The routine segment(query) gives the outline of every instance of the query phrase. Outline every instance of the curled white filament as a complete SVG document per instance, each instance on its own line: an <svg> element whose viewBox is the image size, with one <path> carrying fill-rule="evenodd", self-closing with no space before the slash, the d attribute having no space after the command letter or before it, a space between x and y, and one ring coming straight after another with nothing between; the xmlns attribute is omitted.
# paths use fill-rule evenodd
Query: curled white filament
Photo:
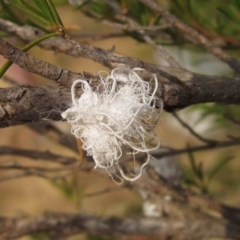
<svg viewBox="0 0 240 240"><path fill-rule="evenodd" d="M103 77L99 75L102 81L102 86L94 90L87 81L79 79L74 82L71 89L72 99L72 106L62 113L62 117L66 119L72 126L71 130L74 135L83 142L83 149L86 150L88 155L92 156L97 167L106 169L109 174L111 168L120 173L122 179L133 181L139 178L142 174L144 168L148 163L151 157L149 152L159 147L160 143L154 131L157 120L162 109L162 103L160 99L157 99L156 94L158 87L158 82L156 76L152 75L156 85L152 92L149 82L144 81L137 73L140 69L135 69L117 68L112 70L111 74ZM135 154L142 152L147 153L147 160L142 165L138 174L128 177L121 166L128 153ZM83 93L80 98L76 98L75 93L75 87L81 83ZM155 146L150 146L146 142L155 140ZM155 107L158 103L158 108Z"/></svg>

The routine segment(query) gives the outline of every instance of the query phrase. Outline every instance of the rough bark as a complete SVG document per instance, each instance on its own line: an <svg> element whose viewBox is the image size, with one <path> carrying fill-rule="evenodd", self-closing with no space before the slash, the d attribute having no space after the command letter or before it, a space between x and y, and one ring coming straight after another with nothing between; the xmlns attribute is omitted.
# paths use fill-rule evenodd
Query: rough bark
<svg viewBox="0 0 240 240"><path fill-rule="evenodd" d="M129 218L107 217L96 217L77 214L49 214L43 217L21 218L0 218L0 236L4 239L15 239L26 234L48 232L57 239L58 236L65 236L87 232L92 234L109 235L141 235L158 236L159 239L164 238L164 239L193 240L211 238L211 237L228 238L234 237L235 239L240 238L240 230L238 225L230 224L223 220L215 219L213 221L212 217L207 217L200 213L194 214L195 218L189 217L184 221L165 217L161 218Z"/></svg>
<svg viewBox="0 0 240 240"><path fill-rule="evenodd" d="M70 104L70 96L69 89L62 87L58 86L52 86L48 86L36 87L23 87L1 88L0 91L0 127L6 127L19 124L27 124L25 123L44 121L48 119L55 120L57 121L61 119L60 113Z"/></svg>
<svg viewBox="0 0 240 240"><path fill-rule="evenodd" d="M35 87L22 87L0 88L0 127L4 127L21 124L44 121L48 119L57 121L61 120L61 112L65 110L71 103L71 99L70 88L58 85L45 85L47 86ZM163 100L165 110L172 111L186 107L194 104L212 102L218 102L232 104L240 104L240 81L225 77L212 77L197 75L193 75L193 79L186 82L187 87L183 87L175 83L163 81L163 79L159 77L159 89L158 94ZM81 92L79 92L80 97Z"/></svg>
<svg viewBox="0 0 240 240"><path fill-rule="evenodd" d="M19 50L7 42L2 39L0 39L0 54L3 56L7 59L16 64L27 71L31 72L46 78L65 85L66 85L68 81L70 85L72 81L73 81L79 78L83 78L82 74L75 73L68 70L41 60L34 57L24 52Z"/></svg>
<svg viewBox="0 0 240 240"><path fill-rule="evenodd" d="M49 232L53 239L64 239L64 237L79 233L88 233L104 235L155 235L164 239L204 239L214 237L240 239L240 231L239 227L240 221L240 210L217 204L213 207L200 196L192 195L180 188L174 188L162 183L159 176L153 179L150 173L148 180L139 186L131 185L132 190L142 192L147 196L143 201L151 201L156 206L162 209L160 218L149 218L145 217L135 218L100 217L77 214L50 214L40 217L18 218L0 218L0 238L5 239L14 239L27 234ZM195 104L213 102L229 104L240 104L240 79L236 77L216 76L209 76L192 73L182 68L166 68L115 53L113 50L106 50L82 44L73 40L55 37L45 41L40 44L42 48L64 53L76 57L82 56L98 62L110 68L122 66L132 68L136 67L146 69L140 74L148 82L154 73L157 77L159 84L158 95L163 101L165 111L175 111ZM83 78L94 85L99 85L98 75L73 72L51 64L21 51L4 40L0 39L0 54L25 70L54 81L54 85L47 85L38 87L20 86L0 89L0 128L29 123L39 123L48 120L62 121L61 114L71 103L70 86L75 79ZM236 75L239 74L240 62L234 57L225 52L221 47L214 44L195 30L183 23L155 2L150 0L138 0L159 13L166 23L177 31L183 34L187 41L200 45L226 63L232 68ZM239 137L221 142L202 138L193 132L190 133L206 144L177 150L173 149L154 155L158 158L188 152L237 145L240 141ZM16 36L25 42L29 42L45 34L41 30L28 26L20 26L0 18L0 29ZM76 161L75 159L63 159L58 155L47 152L41 152L0 147L0 155L11 154L16 154L34 159L55 160L62 164L69 164ZM61 135L57 133L56 141L77 151L76 144ZM164 209L166 196L171 199L167 203L168 210ZM137 33L138 26L133 24L132 29ZM81 96L81 91L76 89L77 95ZM141 36L143 37L145 31L141 28ZM154 43L151 39L147 38L149 44ZM10 168L16 166L10 165L1 167ZM156 185L150 186L153 181Z"/></svg>

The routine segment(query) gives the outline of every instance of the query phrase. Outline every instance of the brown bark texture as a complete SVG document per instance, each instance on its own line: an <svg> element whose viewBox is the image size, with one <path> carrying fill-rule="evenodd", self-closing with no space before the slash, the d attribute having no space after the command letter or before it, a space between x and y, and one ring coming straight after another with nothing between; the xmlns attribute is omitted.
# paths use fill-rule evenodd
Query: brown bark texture
<svg viewBox="0 0 240 240"><path fill-rule="evenodd" d="M141 184L124 184L123 188L139 193L145 202L150 203L157 207L161 206L160 217L141 216L134 218L108 217L69 213L48 213L42 216L34 217L21 217L9 218L4 216L0 217L0 239L15 239L32 233L49 233L50 239L59 240L80 233L120 236L134 236L141 235L156 239L196 240L213 238L240 239L240 209L227 206L219 203L208 197L199 195L194 192L186 190L179 185L172 185L158 173L152 166L147 171L147 179ZM145 69L139 73L145 81L150 81L154 73L158 81L158 97L162 99L164 110L171 112L181 125L203 144L182 149L166 148L166 151L152 153L156 159L210 149L221 148L240 144L240 138L232 136L223 141L208 139L201 136L177 115L176 111L196 104L207 103L240 104L240 61L228 53L220 46L214 43L201 33L182 22L154 0L137 0L161 16L165 23L159 30L171 27L175 31L182 34L188 43L201 47L214 55L229 66L233 72L232 76L212 76L193 73L183 68L159 45L147 33L148 28L141 26L123 14L119 16L122 21L126 21L126 25L117 25L123 30L127 30L137 35L141 40L159 50L164 58L168 60L170 67L159 66L116 53L113 49L107 50L80 43L68 37L53 37L40 43L39 46L43 49L65 54L74 57L84 57L97 62L111 69L116 67L139 68ZM61 113L71 105L71 85L75 80L80 78L86 80L93 86L97 86L101 83L98 74L83 72L74 72L39 59L17 48L6 39L0 38L0 55L27 71L36 74L49 80L49 84L41 86L16 86L5 88L0 88L0 128L26 124L32 129L40 134L44 134L59 144L78 153L77 145L73 137L60 131L48 121L62 121ZM60 171L76 167L78 160L72 157L66 157L46 151L45 152L19 149L0 145L0 155L10 155L27 157L35 161L39 160L50 161L61 165L61 168L50 169L47 173L45 168L31 167L13 164L1 166L0 169L21 169L24 173L9 178L16 178L24 176L34 175L52 180L51 171ZM0 17L0 30L10 34L18 40L28 43L44 35L43 31L31 26L21 26ZM80 98L82 91L79 87L75 92ZM88 172L91 167L87 166L81 170ZM9 180L3 176L0 181ZM86 156L88 164L91 157Z"/></svg>

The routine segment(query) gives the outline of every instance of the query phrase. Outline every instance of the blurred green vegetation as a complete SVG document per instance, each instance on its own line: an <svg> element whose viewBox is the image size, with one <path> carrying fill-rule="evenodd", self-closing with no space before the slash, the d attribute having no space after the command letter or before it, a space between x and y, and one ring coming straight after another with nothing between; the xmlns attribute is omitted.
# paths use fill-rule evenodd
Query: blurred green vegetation
<svg viewBox="0 0 240 240"><path fill-rule="evenodd" d="M216 178L217 180L217 175L221 172L226 171L226 166L230 161L234 159L234 157L229 154L222 154L221 156L217 156L217 159L211 163L210 167L209 167L205 169L204 165L204 161L205 160L201 159L197 162L194 154L190 152L188 155L189 157L189 164L187 165L182 165L183 174L184 180L184 184L191 186L195 189L201 192L201 194L209 194L211 191L211 185L210 185L213 179Z"/></svg>
<svg viewBox="0 0 240 240"><path fill-rule="evenodd" d="M214 40L220 41L221 39L227 42L227 47L239 46L240 40L240 1L236 0L204 0L200 1L194 0L177 0L175 1L169 1L170 7L171 12L184 22L197 30L207 37Z"/></svg>
<svg viewBox="0 0 240 240"><path fill-rule="evenodd" d="M233 135L237 133L236 130L240 125L240 107L237 105L228 105L220 103L211 103L209 104L200 104L190 107L189 110L192 111L199 110L200 112L199 117L196 123L197 124L205 120L210 117L213 117L213 123L211 127L210 131L218 129L222 129L227 135Z"/></svg>
<svg viewBox="0 0 240 240"><path fill-rule="evenodd" d="M240 39L240 0L169 0L164 3L171 12L184 22L197 30L210 39L222 45L226 50L230 51L234 50L234 55L239 55ZM238 159L239 153L238 147L228 150L222 150L214 156L207 159L212 163L206 163L204 158L197 153L187 155L187 160L183 166L184 185L194 189L204 194L211 194L222 200L230 195L234 197L235 193L235 199L239 197L238 188L240 180L240 167ZM133 20L142 26L158 26L164 23L160 16L136 0L110 0L106 1L92 0L83 0L79 6L72 7L72 10L79 11L89 17L99 20L105 19L117 24L127 24L125 17ZM0 0L0 17L22 25L27 24L39 27L47 32L51 31L60 25L64 27L61 18L50 4L43 5L45 1L34 0L30 1L25 0L8 1L12 4L7 4L5 0ZM195 125L209 121L209 117L212 117L209 126L209 131L214 138L214 131L222 131L216 138L225 138L229 135L234 136L239 134L240 120L240 107L236 105L229 105L218 103L212 103L210 104L201 104L188 108L191 113L198 111L200 113ZM83 193L78 185L78 180L75 177L51 182L55 189L58 189L77 209L82 202ZM162 31L170 36L167 40L156 34L152 36L156 43L161 43L167 45L173 45L179 48L189 45L183 37L171 28L168 28ZM124 208L126 209L125 213L129 215L138 215L141 211L141 204L129 205ZM88 236L84 239L91 240L113 240L116 238L101 238L98 236ZM68 0L52 0L56 6L61 6L68 5ZM130 31L125 30L124 33L138 41L141 41L137 35ZM39 235L32 235L31 239L49 239L43 234ZM4 32L0 32L1 37L10 36ZM204 51L199 47L191 46L199 51ZM27 13L23 19L22 12ZM65 12L65 14L71 14L71 12ZM218 151L214 149L212 151Z"/></svg>
<svg viewBox="0 0 240 240"><path fill-rule="evenodd" d="M169 0L167 1L160 1L175 15L184 22L194 28L213 41L223 42L226 49L235 49L240 46L240 1L236 0L204 0L200 1L196 0ZM158 26L164 23L161 16L136 0L129 1L125 0L106 0L102 1L94 0L84 0L77 6L72 7L72 11L80 11L89 17L100 20L104 19L117 24L129 24L129 18L142 26ZM68 0L45 0L41 1L35 0L30 1L26 0L18 0L7 2L4 0L0 0L0 17L4 18L19 24L28 24L42 28L46 31L63 25L61 18L58 14L54 6L59 6L68 5ZM240 124L240 107L236 105L228 105L216 103L210 104L201 104L191 107L189 111L199 111L200 115L196 124L206 121L209 116L213 116L213 120L209 130L221 129L225 135L235 134ZM213 166L208 172L204 171L203 161L197 164L193 154L189 154L189 167L184 169L185 179L185 183L197 187L204 193L208 193L208 186L211 179L232 159L232 155L227 155L220 159L216 160L217 164ZM61 190L66 197L76 202L80 201L77 192L76 182L73 180L64 180L57 182L53 182L54 186ZM189 45L182 36L171 28L168 28L163 31L170 36L169 41L160 38L157 34L153 36L155 41L159 43L181 47ZM124 33L138 41L141 41L136 34L130 31L124 30ZM18 12L26 12L26 17L22 19L22 15ZM237 56L239 51L234 51ZM1 32L2 36L7 33Z"/></svg>
<svg viewBox="0 0 240 240"><path fill-rule="evenodd" d="M58 14L56 10L55 6L65 4L68 2L65 0L60 0L56 1L48 0L31 0L33 1L25 0L16 0L7 2L4 0L0 0L0 17L10 21L21 25L28 24L42 28L46 31L50 31L53 29L58 29L59 27L64 28L61 19Z"/></svg>
<svg viewBox="0 0 240 240"><path fill-rule="evenodd" d="M240 46L240 2L237 0L227 1L229 0L204 0L200 1L196 0L169 0L164 4L169 7L169 11L176 15L180 19L197 30L210 39L220 42L222 40L226 43L224 47L230 49ZM102 19L106 19L113 22L125 24L127 20L118 15L123 15L132 19L142 26L156 26L163 23L161 16L136 0L129 1L125 0L119 0L111 1L111 5L108 1L88 0L85 0L75 8L94 18L101 20ZM162 44L181 45L185 45L186 43L182 36L172 29L166 29L165 32L171 36L169 42L156 36L155 40Z"/></svg>

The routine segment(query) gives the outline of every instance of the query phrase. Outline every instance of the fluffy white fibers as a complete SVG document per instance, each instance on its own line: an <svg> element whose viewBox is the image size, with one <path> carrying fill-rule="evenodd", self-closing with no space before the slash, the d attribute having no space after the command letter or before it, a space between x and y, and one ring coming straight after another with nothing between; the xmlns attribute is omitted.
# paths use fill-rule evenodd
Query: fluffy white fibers
<svg viewBox="0 0 240 240"><path fill-rule="evenodd" d="M158 84L155 74L153 77L155 84L153 92L149 82L144 81L138 74L142 69L135 69L117 68L112 71L110 75L104 76L99 75L102 83L97 88L93 89L87 81L79 79L74 82L71 89L72 99L72 106L62 113L62 117L66 119L72 126L71 130L74 135L83 142L83 149L86 150L88 155L92 156L97 167L106 169L110 176L112 176L112 171L115 175L119 172L121 176L117 176L122 180L134 181L141 176L143 169L148 163L151 157L149 151L159 148L160 143L154 131L157 120L162 108L162 101L155 96L158 88ZM138 173L133 175L124 173L122 166L131 153L134 160L134 155L142 152L146 153L148 159L142 165ZM81 86L83 93L80 98L76 98L75 93L75 89L77 85ZM154 140L155 146L149 145Z"/></svg>

